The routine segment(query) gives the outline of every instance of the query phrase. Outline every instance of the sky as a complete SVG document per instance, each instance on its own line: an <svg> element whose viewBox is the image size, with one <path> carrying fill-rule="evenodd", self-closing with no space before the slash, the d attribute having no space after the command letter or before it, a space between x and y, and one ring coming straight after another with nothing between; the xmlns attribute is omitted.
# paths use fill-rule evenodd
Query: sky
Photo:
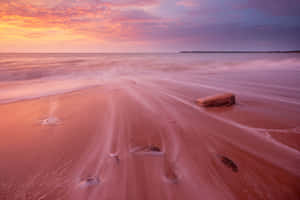
<svg viewBox="0 0 300 200"><path fill-rule="evenodd" d="M300 0L0 0L0 52L175 52L183 50L287 50L300 49Z"/></svg>

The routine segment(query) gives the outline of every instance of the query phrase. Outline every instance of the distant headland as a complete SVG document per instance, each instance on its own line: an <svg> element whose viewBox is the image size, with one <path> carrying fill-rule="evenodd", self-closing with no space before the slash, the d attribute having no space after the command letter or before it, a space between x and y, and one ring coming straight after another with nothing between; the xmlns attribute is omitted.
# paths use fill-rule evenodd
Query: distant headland
<svg viewBox="0 0 300 200"><path fill-rule="evenodd" d="M181 51L178 53L300 53L300 50L293 50L291 51Z"/></svg>

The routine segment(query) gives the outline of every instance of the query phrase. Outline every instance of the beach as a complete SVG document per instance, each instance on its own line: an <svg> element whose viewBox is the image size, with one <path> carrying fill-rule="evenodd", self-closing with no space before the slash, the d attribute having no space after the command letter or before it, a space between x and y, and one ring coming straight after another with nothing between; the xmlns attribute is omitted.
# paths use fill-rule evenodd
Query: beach
<svg viewBox="0 0 300 200"><path fill-rule="evenodd" d="M300 198L300 60L299 54L222 55L198 54L99 54L41 54L0 54L0 199L6 200L23 199L69 199L73 200L90 199L128 199L132 200L149 199L161 200L202 199L288 199L295 200ZM227 92L233 93L236 98L236 105L206 108L197 104L196 99Z"/></svg>

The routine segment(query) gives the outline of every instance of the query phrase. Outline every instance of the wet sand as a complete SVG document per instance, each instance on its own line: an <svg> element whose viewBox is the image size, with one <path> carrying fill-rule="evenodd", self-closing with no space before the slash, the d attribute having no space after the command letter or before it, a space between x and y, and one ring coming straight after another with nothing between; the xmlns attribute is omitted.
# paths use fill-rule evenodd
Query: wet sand
<svg viewBox="0 0 300 200"><path fill-rule="evenodd" d="M34 99L1 104L0 137L0 199L6 200L19 199L128 199L132 200L149 199L161 200L202 199L291 199L300 199L300 91L298 83L299 71L275 71L255 72L257 71L210 74L175 74L166 78L143 76L117 79L95 87ZM229 107L203 108L194 103L197 98L220 93L229 92L236 94L237 104Z"/></svg>

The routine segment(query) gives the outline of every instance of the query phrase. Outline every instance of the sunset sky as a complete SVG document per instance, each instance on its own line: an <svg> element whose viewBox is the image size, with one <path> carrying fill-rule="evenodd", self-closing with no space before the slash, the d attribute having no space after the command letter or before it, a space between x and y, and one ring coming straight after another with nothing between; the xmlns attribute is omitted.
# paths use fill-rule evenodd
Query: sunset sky
<svg viewBox="0 0 300 200"><path fill-rule="evenodd" d="M0 0L0 52L7 52L144 52L173 52L183 50L279 50L300 49L300 0L294 0Z"/></svg>

